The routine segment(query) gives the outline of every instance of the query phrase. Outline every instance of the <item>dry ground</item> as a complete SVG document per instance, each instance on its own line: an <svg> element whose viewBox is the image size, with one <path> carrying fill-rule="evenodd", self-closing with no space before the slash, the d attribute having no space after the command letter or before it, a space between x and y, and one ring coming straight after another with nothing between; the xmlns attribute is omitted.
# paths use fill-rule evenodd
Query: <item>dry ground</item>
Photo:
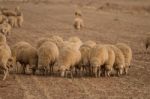
<svg viewBox="0 0 150 99"><path fill-rule="evenodd" d="M45 37L54 34L59 35L66 39L71 36L79 36L83 41L88 40L93 40L99 43L105 43L114 44L118 42L123 42L128 44L132 47L133 51L133 57L132 66L127 76L106 78L103 77L99 78L79 78L71 79L56 77L30 76L32 75L14 75L10 74L6 81L0 80L0 99L68 99L131 99L150 99L150 54L144 54L144 49L143 42L145 37L150 34L150 0L50 0L47 2L43 0L43 3L32 2L28 3L12 2L0 2L0 6L4 6L12 8L19 4L24 13L25 22L22 28L17 28L13 29L12 35L9 37L8 42L10 46L19 41L23 40L29 42L35 46L37 39L44 36ZM76 8L80 8L84 14L83 18L85 22L86 26L84 30L78 31L74 30L72 26L74 17L74 12ZM0 78L3 78L1 73Z"/></svg>

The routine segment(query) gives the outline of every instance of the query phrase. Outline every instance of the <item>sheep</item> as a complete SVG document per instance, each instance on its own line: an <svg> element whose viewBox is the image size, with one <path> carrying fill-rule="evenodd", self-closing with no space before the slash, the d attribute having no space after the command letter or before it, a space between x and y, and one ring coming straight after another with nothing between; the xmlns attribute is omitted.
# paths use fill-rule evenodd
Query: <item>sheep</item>
<svg viewBox="0 0 150 99"><path fill-rule="evenodd" d="M19 62L23 68L23 74L25 74L25 70L27 65L31 66L30 67L30 70L31 68L34 75L37 68L38 58L38 56L36 48L32 47L29 43L22 41L23 42L19 42L14 45L12 49L12 56L14 59L15 65L17 61L18 62Z"/></svg>
<svg viewBox="0 0 150 99"><path fill-rule="evenodd" d="M0 34L0 43L3 43L1 42L6 43L6 38L1 32Z"/></svg>
<svg viewBox="0 0 150 99"><path fill-rule="evenodd" d="M0 69L4 71L4 75L3 79L4 81L9 73L9 70L12 66L13 68L13 60L11 56L11 51L9 46L5 43L0 43Z"/></svg>
<svg viewBox="0 0 150 99"><path fill-rule="evenodd" d="M74 28L78 30L82 29L84 26L84 22L82 18L80 17L76 17L74 20Z"/></svg>
<svg viewBox="0 0 150 99"><path fill-rule="evenodd" d="M104 66L104 70L105 76L111 77L110 76L110 74L113 69L113 66L115 62L115 54L114 50L109 46L111 45L105 45L107 49L108 53L108 59L105 64Z"/></svg>
<svg viewBox="0 0 150 99"><path fill-rule="evenodd" d="M147 50L150 44L150 37L147 37L145 41L145 46L146 50Z"/></svg>
<svg viewBox="0 0 150 99"><path fill-rule="evenodd" d="M59 58L57 64L57 65L59 68L60 74L61 72L61 77L67 76L67 71L71 71L71 77L73 77L72 73L73 67L74 69L76 65L79 64L81 58L81 54L79 50L73 48L67 47L63 47L62 49L61 47Z"/></svg>
<svg viewBox="0 0 150 99"><path fill-rule="evenodd" d="M123 70L125 66L125 58L121 50L114 45L110 45L109 47L114 51L115 55L115 62L113 68L114 69L117 71L117 75L119 76L123 74Z"/></svg>
<svg viewBox="0 0 150 99"><path fill-rule="evenodd" d="M17 25L17 20L16 16L9 16L8 18L8 22L11 26L12 27L16 27Z"/></svg>
<svg viewBox="0 0 150 99"><path fill-rule="evenodd" d="M105 64L108 59L108 53L107 48L103 45L97 44L96 46L91 49L90 58L89 62L90 60L90 65L94 73L95 77L99 77L101 73L101 69L102 65L106 65Z"/></svg>
<svg viewBox="0 0 150 99"><path fill-rule="evenodd" d="M45 74L47 74L49 69L50 69L50 73L53 73L53 67L59 56L59 50L55 43L48 41L44 42L38 49L38 69L40 70L44 70Z"/></svg>
<svg viewBox="0 0 150 99"><path fill-rule="evenodd" d="M79 50L80 50L81 54L80 68L82 68L84 72L84 68L85 69L87 73L88 68L90 73L90 65L89 61L90 57L90 53L91 49L97 44L93 41L87 41L85 42L84 42L82 46L81 46Z"/></svg>
<svg viewBox="0 0 150 99"><path fill-rule="evenodd" d="M126 75L128 73L128 69L129 69L131 65L132 55L132 50L131 49L127 44L123 43L117 43L116 46L118 48L121 50L125 58L125 67L124 70Z"/></svg>

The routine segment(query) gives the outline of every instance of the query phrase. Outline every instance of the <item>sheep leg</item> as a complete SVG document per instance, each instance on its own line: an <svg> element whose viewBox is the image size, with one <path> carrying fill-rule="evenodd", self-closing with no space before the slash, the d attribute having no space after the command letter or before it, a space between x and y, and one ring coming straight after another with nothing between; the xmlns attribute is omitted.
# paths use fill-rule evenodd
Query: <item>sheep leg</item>
<svg viewBox="0 0 150 99"><path fill-rule="evenodd" d="M5 68L4 73L3 81L4 80L5 80L8 74L8 68Z"/></svg>
<svg viewBox="0 0 150 99"><path fill-rule="evenodd" d="M125 75L129 74L128 73L128 69L129 68L125 67L124 70Z"/></svg>
<svg viewBox="0 0 150 99"><path fill-rule="evenodd" d="M101 69L100 71L101 68L99 66L98 73L98 77L100 77L101 73Z"/></svg>
<svg viewBox="0 0 150 99"><path fill-rule="evenodd" d="M96 78L97 78L97 67L93 67L93 71Z"/></svg>

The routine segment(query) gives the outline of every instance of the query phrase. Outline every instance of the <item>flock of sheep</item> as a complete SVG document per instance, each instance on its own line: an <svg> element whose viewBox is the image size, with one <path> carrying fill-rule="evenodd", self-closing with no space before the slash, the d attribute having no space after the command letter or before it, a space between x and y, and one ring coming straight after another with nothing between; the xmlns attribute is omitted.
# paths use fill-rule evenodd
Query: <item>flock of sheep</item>
<svg viewBox="0 0 150 99"><path fill-rule="evenodd" d="M10 70L15 70L16 73L20 72L17 63L20 63L22 70L21 72L24 74L26 73L26 69L27 67L31 70L33 74L40 74L38 73L45 75L57 73L62 77L67 77L69 74L71 78L75 75L80 76L87 75L96 77L105 76L109 77L113 74L114 75L120 76L124 74L128 74L128 69L130 68L132 59L132 52L131 47L124 43L118 43L113 45L111 44L98 44L95 42L90 40L83 42L80 38L76 37L71 37L66 40L65 41L62 37L55 35L53 35L49 37L44 37L39 39L36 44L36 47L33 47L30 43L23 41L15 43L12 48L9 47L7 43L6 36L10 33L9 29L4 30L6 29L5 25L9 23L10 27L22 26L23 20L23 15L18 6L14 11L12 10L7 9L3 8L0 9L0 29L1 27L0 36L0 70L4 72L4 75L3 80L5 80ZM84 27L84 24L82 18L82 12L78 11L74 13L76 17L74 22L74 26L76 29L80 29ZM150 44L150 42L148 38L146 41L146 47L147 49Z"/></svg>
<svg viewBox="0 0 150 99"><path fill-rule="evenodd" d="M0 32L6 36L9 36L13 27L21 27L24 20L23 18L23 14L20 10L20 7L17 7L13 10L3 7L1 7L0 10Z"/></svg>
<svg viewBox="0 0 150 99"><path fill-rule="evenodd" d="M60 76L64 77L68 76L69 73L72 78L74 74L75 75L83 76L83 74L86 74L92 76L98 77L101 75L107 76L109 77L113 71L117 71L116 72L118 76L125 74L127 74L130 67L131 62L132 58L132 52L131 48L127 45L123 43L119 43L115 45L103 44L97 44L93 41L89 40L89 41L82 42L79 37L71 37L67 40L65 41L60 37L55 35L45 38L40 38L37 42L36 47L34 47L30 44L27 42L22 41L17 43L10 49L6 41L6 37L2 34L0 34L0 64L1 70L5 71L4 72L4 75L3 80L5 80L7 75L8 75L10 68L11 68L15 69L17 73L18 71L17 63L18 61L21 65L22 69L22 73L26 74L26 67L27 65L29 69L31 69L33 74L37 74L37 72L41 74L46 75L56 73L56 72L60 74Z"/></svg>

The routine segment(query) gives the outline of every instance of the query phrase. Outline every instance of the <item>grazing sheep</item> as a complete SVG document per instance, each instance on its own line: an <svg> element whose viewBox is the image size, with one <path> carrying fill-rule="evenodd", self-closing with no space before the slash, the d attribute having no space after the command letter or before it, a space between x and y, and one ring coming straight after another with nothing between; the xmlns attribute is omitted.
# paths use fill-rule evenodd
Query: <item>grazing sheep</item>
<svg viewBox="0 0 150 99"><path fill-rule="evenodd" d="M33 74L34 74L37 67L38 59L37 51L36 48L32 47L29 43L25 42L19 42L15 44L12 49L12 55L14 59L15 65L17 61L18 62L19 62L23 68L23 72L25 75L25 70L27 65L31 66L28 68L32 69Z"/></svg>
<svg viewBox="0 0 150 99"><path fill-rule="evenodd" d="M104 67L105 75L106 76L110 77L110 74L113 69L113 66L115 62L115 53L113 49L111 49L110 45L105 45L107 49L108 53L108 60L106 62Z"/></svg>
<svg viewBox="0 0 150 99"><path fill-rule="evenodd" d="M80 17L76 17L74 21L74 28L78 30L82 29L84 27L84 23L82 18Z"/></svg>
<svg viewBox="0 0 150 99"><path fill-rule="evenodd" d="M94 73L95 77L100 76L101 70L101 68L104 64L105 66L105 64L108 59L108 53L107 48L103 45L98 45L100 44L97 45L93 48L92 49L90 55L90 65Z"/></svg>
<svg viewBox="0 0 150 99"><path fill-rule="evenodd" d="M4 36L1 32L0 35L0 43L6 43L6 39L5 34Z"/></svg>
<svg viewBox="0 0 150 99"><path fill-rule="evenodd" d="M40 70L44 70L45 74L47 74L49 69L50 69L50 73L54 72L53 71L53 67L59 56L59 50L55 43L48 41L44 42L38 49L38 69Z"/></svg>
<svg viewBox="0 0 150 99"><path fill-rule="evenodd" d="M82 46L81 46L79 50L80 50L81 54L81 59L79 67L80 66L79 68L82 68L83 72L85 69L86 73L88 70L90 74L90 65L89 61L90 57L90 53L91 49L97 44L93 41L88 41L84 42Z"/></svg>
<svg viewBox="0 0 150 99"><path fill-rule="evenodd" d="M118 48L121 50L125 58L125 66L124 71L125 69L125 74L129 73L128 72L129 67L130 68L132 57L132 50L131 49L127 44L123 43L117 43L116 46Z"/></svg>
<svg viewBox="0 0 150 99"><path fill-rule="evenodd" d="M121 50L115 46L113 45L111 45L110 48L114 51L115 55L115 62L113 67L117 72L118 77L119 76L123 74L123 70L125 66L125 58Z"/></svg>
<svg viewBox="0 0 150 99"><path fill-rule="evenodd" d="M8 22L11 26L12 27L16 27L17 25L17 20L16 16L9 16L8 18Z"/></svg>
<svg viewBox="0 0 150 99"><path fill-rule="evenodd" d="M59 70L61 74L61 77L67 76L67 71L71 71L71 77L73 77L72 72L73 68L75 68L75 66L79 64L81 58L81 54L80 51L69 47L64 47L60 49L60 53L57 65L59 66Z"/></svg>
<svg viewBox="0 0 150 99"><path fill-rule="evenodd" d="M4 71L4 75L3 79L4 81L9 73L9 68L13 67L13 61L11 57L11 51L9 47L6 43L0 43L0 69Z"/></svg>
<svg viewBox="0 0 150 99"><path fill-rule="evenodd" d="M147 50L150 44L150 37L147 37L145 41L145 46L146 50Z"/></svg>

